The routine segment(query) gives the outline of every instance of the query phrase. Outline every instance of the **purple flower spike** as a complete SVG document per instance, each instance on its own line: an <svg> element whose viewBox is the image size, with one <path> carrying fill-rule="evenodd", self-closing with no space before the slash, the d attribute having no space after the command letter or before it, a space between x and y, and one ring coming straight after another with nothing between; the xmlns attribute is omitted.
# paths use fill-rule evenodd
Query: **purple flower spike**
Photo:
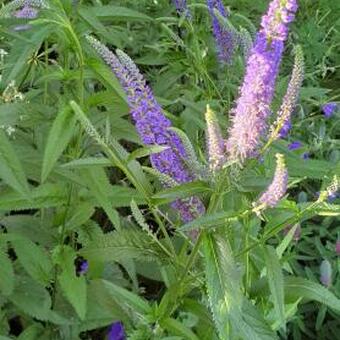
<svg viewBox="0 0 340 340"><path fill-rule="evenodd" d="M235 49L236 39L237 38L235 34L231 28L228 28L222 25L219 20L214 11L217 10L222 17L227 18L228 14L221 0L207 0L207 4L210 15L212 19L213 32L215 39L218 51L219 60L223 63L230 64L232 59L233 54Z"/></svg>
<svg viewBox="0 0 340 340"><path fill-rule="evenodd" d="M284 158L282 154L276 154L277 162L276 171L275 169L274 177L271 183L267 189L260 197L256 203L254 203L254 210L257 214L263 209L270 207L275 207L285 194L287 190L288 178L288 172L285 163Z"/></svg>
<svg viewBox="0 0 340 340"><path fill-rule="evenodd" d="M177 134L169 129L172 125L169 119L165 117L160 106L156 100L150 88L134 63L124 52L117 50L117 56L111 52L108 48L92 37L86 37L92 46L116 75L127 95L130 112L138 133L143 143L147 145L156 145L169 146L166 150L150 156L152 166L161 173L170 177L175 185L179 183L184 183L192 181L195 177L188 169L185 162L187 157L182 141ZM204 213L205 209L202 202L196 196L185 200L179 199L171 205L180 212L183 222L189 222Z"/></svg>
<svg viewBox="0 0 340 340"><path fill-rule="evenodd" d="M187 18L191 18L191 14L187 6L187 1L185 0L174 0L172 1L179 15L182 15L184 13Z"/></svg>
<svg viewBox="0 0 340 340"><path fill-rule="evenodd" d="M301 148L302 144L302 143L298 141L295 141L293 142L288 145L288 149L292 151L297 149Z"/></svg>
<svg viewBox="0 0 340 340"><path fill-rule="evenodd" d="M337 109L338 107L337 103L333 102L330 102L322 106L322 110L326 118L330 118Z"/></svg>
<svg viewBox="0 0 340 340"><path fill-rule="evenodd" d="M110 328L108 334L108 340L125 340L126 338L125 332L123 324L119 321L114 323L113 323Z"/></svg>
<svg viewBox="0 0 340 340"><path fill-rule="evenodd" d="M289 24L293 19L297 6L295 0L273 0L270 5L268 12L262 19L261 28L257 35L256 40L250 52L247 62L245 78L240 89L240 94L235 107L232 111L232 122L227 143L227 146L231 159L238 159L242 161L248 158L256 156L261 142L261 138L267 130L267 119L271 113L270 106L273 98L275 85L284 46L284 42L287 37Z"/></svg>

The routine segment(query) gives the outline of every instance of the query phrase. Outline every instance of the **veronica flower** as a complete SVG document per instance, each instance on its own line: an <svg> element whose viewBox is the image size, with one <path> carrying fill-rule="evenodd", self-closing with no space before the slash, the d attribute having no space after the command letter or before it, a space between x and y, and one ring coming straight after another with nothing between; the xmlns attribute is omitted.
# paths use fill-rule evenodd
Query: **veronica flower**
<svg viewBox="0 0 340 340"><path fill-rule="evenodd" d="M212 19L213 34L217 45L219 59L221 62L230 63L235 49L236 36L234 31L231 27L229 28L224 25L222 25L215 13L216 9L222 17L227 18L228 14L221 0L207 0L207 4L210 15Z"/></svg>
<svg viewBox="0 0 340 340"><path fill-rule="evenodd" d="M285 194L287 190L288 178L288 172L285 163L284 158L282 154L276 154L277 162L276 168L273 179L271 183L267 189L260 197L256 203L254 203L254 211L257 213L263 209L270 207L275 207Z"/></svg>
<svg viewBox="0 0 340 340"><path fill-rule="evenodd" d="M108 334L108 340L125 340L126 338L125 332L123 324L119 321L114 323L113 323L110 328Z"/></svg>
<svg viewBox="0 0 340 340"><path fill-rule="evenodd" d="M247 158L256 156L260 141L267 128L267 119L271 113L270 106L273 98L275 83L278 73L285 41L287 38L289 23L293 20L295 11L297 10L296 0L273 0L270 4L267 14L262 18L261 27L248 57L244 81L240 89L240 94L235 107L232 111L232 122L227 143L227 147L231 158L243 161Z"/></svg>
<svg viewBox="0 0 340 340"><path fill-rule="evenodd" d="M165 117L160 106L156 100L150 88L146 83L144 78L139 71L137 67L129 57L121 51L117 51L118 57L98 41L92 37L87 37L88 40L102 58L110 67L119 80L127 95L130 112L138 133L144 144L149 145L156 145L169 146L165 150L150 156L152 166L161 173L168 176L177 184L184 183L192 181L195 177L188 169L185 163L187 156L181 140L175 132L170 130L171 124L170 120ZM201 201L194 197L189 199L176 201L172 204L179 212L184 222L188 222L203 214L205 210Z"/></svg>
<svg viewBox="0 0 340 340"><path fill-rule="evenodd" d="M302 143L298 141L295 141L293 142L288 145L288 149L292 151L297 149L301 148L302 144Z"/></svg>
<svg viewBox="0 0 340 340"><path fill-rule="evenodd" d="M327 260L323 260L320 266L320 280L323 285L329 288L332 282L332 268L330 262Z"/></svg>
<svg viewBox="0 0 340 340"><path fill-rule="evenodd" d="M17 18L31 19L35 19L38 15L38 10L32 7L28 6L24 6L23 8L15 12L14 15Z"/></svg>
<svg viewBox="0 0 340 340"><path fill-rule="evenodd" d="M302 83L304 75L304 61L302 52L301 48L297 48L295 58L294 65L292 73L291 78L288 85L287 91L284 97L275 123L271 129L271 133L270 138L274 140L278 138L278 137L283 138L287 136L289 131L291 127L291 116L295 108Z"/></svg>
<svg viewBox="0 0 340 340"><path fill-rule="evenodd" d="M0 17L11 17L13 16L19 18L32 19L36 18L38 12L37 9L41 9L48 8L48 4L43 0L13 0L0 9Z"/></svg>
<svg viewBox="0 0 340 340"><path fill-rule="evenodd" d="M210 169L214 172L216 170L222 167L226 160L224 140L223 140L221 132L217 118L214 113L210 108L208 104L207 107L205 116L207 129L206 130L206 134L208 154L209 159L208 161Z"/></svg>
<svg viewBox="0 0 340 340"><path fill-rule="evenodd" d="M187 1L185 0L172 0L173 3L176 8L177 12L181 15L181 14L185 13L186 17L191 17L190 11L189 10L187 6Z"/></svg>
<svg viewBox="0 0 340 340"><path fill-rule="evenodd" d="M330 102L322 106L322 110L326 118L330 118L337 109L338 107L337 103L333 102Z"/></svg>

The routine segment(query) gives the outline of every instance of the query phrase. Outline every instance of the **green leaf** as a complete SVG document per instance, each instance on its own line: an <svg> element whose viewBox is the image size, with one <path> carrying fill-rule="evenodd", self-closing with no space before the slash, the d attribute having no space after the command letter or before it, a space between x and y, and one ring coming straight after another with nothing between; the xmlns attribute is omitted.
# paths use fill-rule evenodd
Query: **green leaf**
<svg viewBox="0 0 340 340"><path fill-rule="evenodd" d="M204 251L206 263L205 269L208 294L210 306L212 310L215 323L219 332L221 339L227 339L240 337L244 339L261 340L271 340L276 339L275 333L271 331L269 326L262 317L255 307L242 295L240 275L235 264L227 238L224 234L215 232L214 234L204 235Z"/></svg>
<svg viewBox="0 0 340 340"><path fill-rule="evenodd" d="M191 222L188 223L179 228L180 231L187 231L195 229L205 229L214 228L225 225L232 221L236 221L239 217L239 215L233 212L218 212L220 213L215 213L200 217Z"/></svg>
<svg viewBox="0 0 340 340"><path fill-rule="evenodd" d="M86 168L94 166L95 167L101 166L104 167L108 167L112 166L112 162L108 159L104 157L87 157L89 158L85 158L77 159L72 161L61 165L60 167L63 168L75 169L82 168Z"/></svg>
<svg viewBox="0 0 340 340"><path fill-rule="evenodd" d="M94 213L95 211L93 204L92 204L88 202L83 202L81 203L77 202L76 210L74 208L73 213L67 221L65 226L69 231L75 229L79 227L88 221Z"/></svg>
<svg viewBox="0 0 340 340"><path fill-rule="evenodd" d="M331 292L320 284L313 282L303 278L289 276L285 278L285 295L290 299L297 299L301 297L307 300L312 300L317 301L327 306L340 314L340 299L338 298Z"/></svg>
<svg viewBox="0 0 340 340"><path fill-rule="evenodd" d="M277 315L277 319L281 326L285 327L285 319L284 296L284 289L283 276L280 262L277 254L275 249L270 246L266 246L264 249L265 260L267 272L267 277L269 285L270 290L273 298L274 306Z"/></svg>
<svg viewBox="0 0 340 340"><path fill-rule="evenodd" d="M45 288L28 277L24 276L17 278L15 288L11 296L9 296L9 300L24 313L32 317L36 318L40 320L48 320L50 312L51 302L50 296L48 292Z"/></svg>
<svg viewBox="0 0 340 340"><path fill-rule="evenodd" d="M19 261L24 268L30 276L38 282L44 285L48 285L51 279L52 265L48 254L42 247L37 245L28 239L13 234L11 238L11 243L14 249Z"/></svg>
<svg viewBox="0 0 340 340"><path fill-rule="evenodd" d="M108 216L113 225L118 229L120 228L120 223L119 216L116 210L112 208L109 197L110 195L110 183L103 168L90 168L82 170L84 182L86 183L90 190L92 194L96 199L99 204L104 210Z"/></svg>
<svg viewBox="0 0 340 340"><path fill-rule="evenodd" d="M152 309L146 301L137 295L117 285L105 280L102 280L103 285L110 295L114 297L118 301L127 306L131 308L136 312L139 313L143 316L150 314Z"/></svg>
<svg viewBox="0 0 340 340"><path fill-rule="evenodd" d="M81 10L83 11L86 10L86 12L103 20L120 20L127 21L136 20L147 21L152 20L152 18L144 14L128 8L118 6L108 5L106 6L97 6L87 7Z"/></svg>
<svg viewBox="0 0 340 340"><path fill-rule="evenodd" d="M64 187L60 185L54 184L44 184L32 190L30 199L26 199L22 197L22 195L12 191L3 192L1 197L0 204L0 210L19 210L36 209L52 207L60 206L66 203L67 198L67 194Z"/></svg>
<svg viewBox="0 0 340 340"><path fill-rule="evenodd" d="M199 338L188 328L182 323L172 318L165 318L167 319L162 319L160 323L162 327L163 328L167 329L170 333L171 334L176 334L180 336L184 339L193 340L199 340Z"/></svg>
<svg viewBox="0 0 340 340"><path fill-rule="evenodd" d="M133 160L144 157L149 156L149 155L159 153L169 148L168 146L163 146L156 145L152 146L149 146L137 149L130 154L127 160L127 162L131 162L129 161Z"/></svg>
<svg viewBox="0 0 340 340"><path fill-rule="evenodd" d="M62 290L65 296L74 308L81 320L85 320L86 311L87 293L86 280L84 275L77 277L76 272L74 261L76 257L76 254L72 248L68 246L63 246L60 251L58 255L58 262L62 269L62 272L59 276L59 282Z"/></svg>
<svg viewBox="0 0 340 340"><path fill-rule="evenodd" d="M65 108L60 111L53 123L47 139L44 155L42 169L41 178L41 182L45 181L55 164L58 159L66 147L70 140L74 132L75 122L76 124L76 118L70 110L69 108Z"/></svg>
<svg viewBox="0 0 340 340"><path fill-rule="evenodd" d="M3 295L7 295L6 296L11 294L14 288L14 273L12 263L11 261L1 247L0 248L0 289Z"/></svg>
<svg viewBox="0 0 340 340"><path fill-rule="evenodd" d="M205 269L206 282L210 306L213 314L214 320L221 338L226 339L230 339L230 323L233 316L240 317L242 302L242 296L240 286L240 276L236 269L236 266L232 257L231 250L226 239L216 233L215 235L209 234L204 235L204 239Z"/></svg>
<svg viewBox="0 0 340 340"><path fill-rule="evenodd" d="M22 331L17 339L18 340L34 340L39 339L40 335L41 336L44 329L41 325L37 324L33 324L25 329L23 332Z"/></svg>
<svg viewBox="0 0 340 340"><path fill-rule="evenodd" d="M96 238L80 251L82 255L91 261L91 260L107 262L117 261L121 261L125 259L137 259L143 261L168 261L168 257L159 246L152 237L143 231L132 228L127 229L123 229L104 234Z"/></svg>
<svg viewBox="0 0 340 340"><path fill-rule="evenodd" d="M17 156L16 153L4 132L1 128L0 131L0 177L10 186L24 196L28 197L29 193L29 189L24 171L20 161Z"/></svg>
<svg viewBox="0 0 340 340"><path fill-rule="evenodd" d="M193 181L195 182L190 182L183 184L170 188L163 190L154 195L153 198L155 200L159 200L163 202L169 202L174 200L180 198L192 197L194 195L211 191L211 189L207 182L199 181Z"/></svg>

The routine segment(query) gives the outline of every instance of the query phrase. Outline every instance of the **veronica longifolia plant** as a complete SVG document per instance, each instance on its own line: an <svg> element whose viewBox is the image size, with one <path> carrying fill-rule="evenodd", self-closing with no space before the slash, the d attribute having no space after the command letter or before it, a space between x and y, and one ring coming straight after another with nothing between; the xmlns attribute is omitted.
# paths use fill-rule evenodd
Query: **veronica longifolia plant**
<svg viewBox="0 0 340 340"><path fill-rule="evenodd" d="M205 281L201 288L206 291L218 335L222 339L248 339L268 340L276 339L275 331L286 326L283 274L280 265L280 259L287 246L287 238L294 239L294 233L286 232L285 242L276 248L265 245L265 241L288 227L296 224L304 213L309 213L319 204L323 204L328 196L338 189L338 181L322 192L318 201L299 212L297 220L290 218L284 222L275 220L276 208L287 194L288 186L288 168L283 153L267 153L270 145L286 131L296 104L303 77L303 58L301 49L297 49L291 79L271 130L267 131L268 120L272 112L271 106L289 25L293 21L297 7L296 0L273 0L263 18L255 42L247 53L247 62L244 79L241 85L239 96L231 113L231 121L228 137L224 138L218 118L208 105L205 113L206 127L205 133L207 161L200 163L189 140L173 128L136 65L125 53L119 50L113 53L93 37L88 37L89 42L117 77L127 96L131 116L143 144L150 146L163 146L167 148L150 156L150 161L164 185L173 193L176 187L199 179L207 182L210 189L205 210L201 198L188 194L186 199L177 199L171 205L179 211L185 225L180 228L184 231L200 230L200 234L184 266L184 270L172 288L179 294L163 303L175 306L186 278L201 253L205 259ZM214 33L218 43L224 43L228 40L214 15L216 8L225 14L221 1L208 1L213 19ZM267 279L268 287L265 294L272 297L263 305L253 291L263 278ZM269 168L267 184L263 184L264 172ZM264 231L260 228L261 220L266 223ZM255 157L264 158L265 166L259 161ZM261 256L262 264L253 265ZM276 159L275 166L270 166L275 155ZM188 249L186 244L182 250L182 255ZM262 142L268 140L263 149ZM227 50L219 51L226 55Z"/></svg>

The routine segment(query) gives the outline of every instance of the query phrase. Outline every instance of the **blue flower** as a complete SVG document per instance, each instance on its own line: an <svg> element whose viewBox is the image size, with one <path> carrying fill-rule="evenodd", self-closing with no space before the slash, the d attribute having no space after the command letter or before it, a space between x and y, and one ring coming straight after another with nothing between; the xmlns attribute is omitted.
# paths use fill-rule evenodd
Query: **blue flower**
<svg viewBox="0 0 340 340"><path fill-rule="evenodd" d="M308 160L310 155L308 152L306 152L302 154L301 158L305 160Z"/></svg>
<svg viewBox="0 0 340 340"><path fill-rule="evenodd" d="M338 108L338 107L337 103L333 102L330 102L322 106L322 110L326 118L330 118L333 114Z"/></svg>
<svg viewBox="0 0 340 340"><path fill-rule="evenodd" d="M108 340L125 340L126 338L125 332L123 324L120 321L116 321L118 322L113 323L109 329L108 336Z"/></svg>
<svg viewBox="0 0 340 340"><path fill-rule="evenodd" d="M302 145L302 143L298 141L295 141L293 142L288 145L288 149L292 151L293 150L299 149Z"/></svg>

